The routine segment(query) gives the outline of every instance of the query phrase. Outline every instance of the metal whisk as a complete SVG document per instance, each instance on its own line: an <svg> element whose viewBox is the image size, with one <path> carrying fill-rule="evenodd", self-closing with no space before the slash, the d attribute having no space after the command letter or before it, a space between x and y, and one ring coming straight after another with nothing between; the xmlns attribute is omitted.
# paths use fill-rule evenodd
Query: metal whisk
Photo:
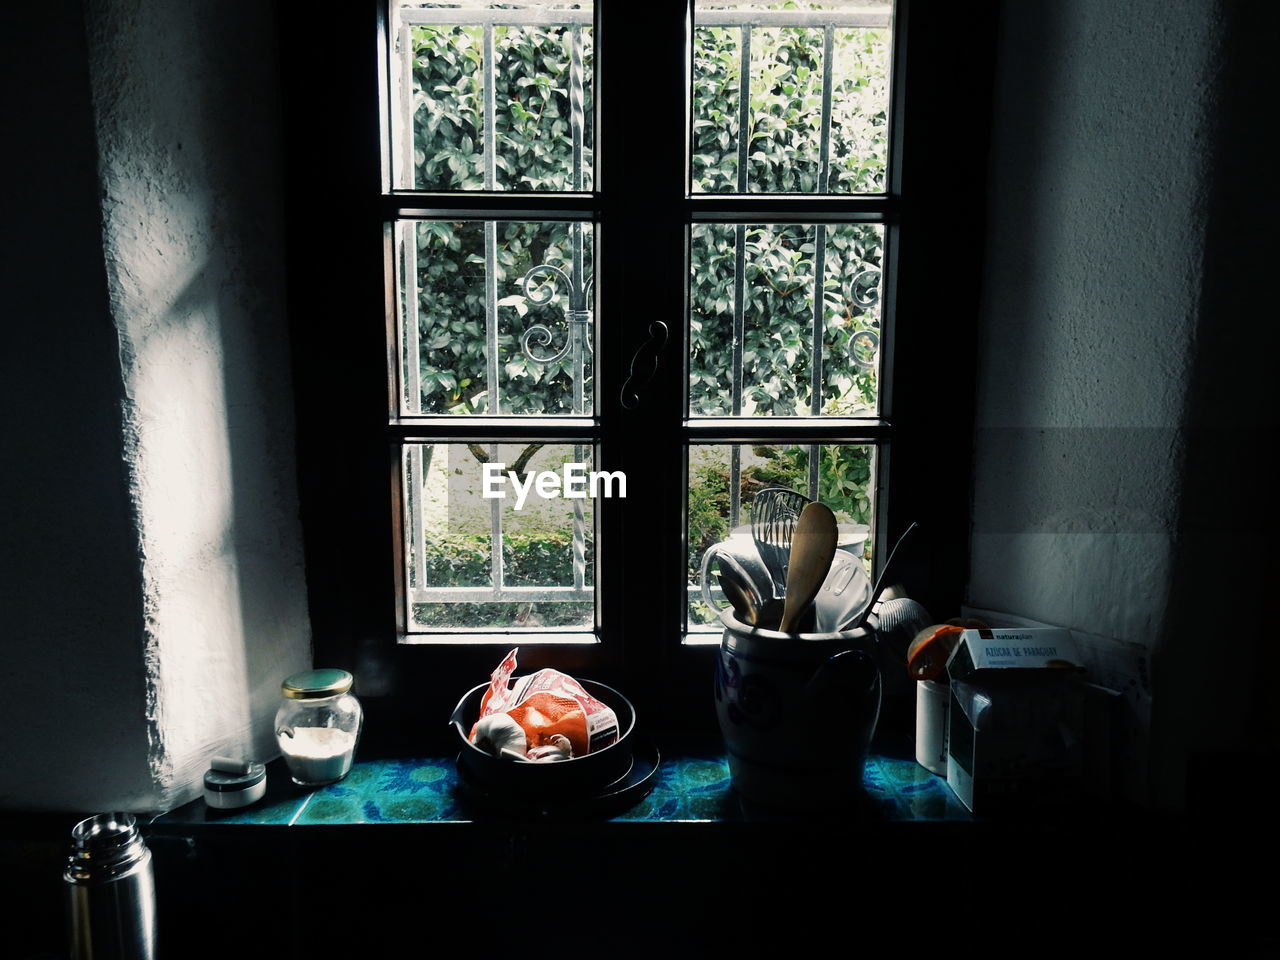
<svg viewBox="0 0 1280 960"><path fill-rule="evenodd" d="M792 537L797 520L805 505L811 502L810 498L792 489L783 487L767 487L756 494L751 505L752 535L761 558L768 569L772 580L774 599L785 597L787 572Z"/></svg>

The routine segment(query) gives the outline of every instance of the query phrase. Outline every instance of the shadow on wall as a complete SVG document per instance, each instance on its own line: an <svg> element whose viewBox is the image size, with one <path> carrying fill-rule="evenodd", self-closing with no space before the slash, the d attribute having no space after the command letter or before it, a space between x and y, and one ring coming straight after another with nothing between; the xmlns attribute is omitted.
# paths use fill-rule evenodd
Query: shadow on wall
<svg viewBox="0 0 1280 960"><path fill-rule="evenodd" d="M174 6L149 0L141 5L101 4L87 10L103 192L104 241L114 316L122 344L129 434L144 561L148 639L150 748L162 809L196 794L210 755L229 751L268 760L277 751L271 729L280 679L309 663L283 273L282 155L274 7L236 10L210 2Z"/></svg>
<svg viewBox="0 0 1280 960"><path fill-rule="evenodd" d="M205 151L206 177L210 187L211 254L204 272L183 294L191 311L207 310L217 319L216 334L223 361L221 370L231 498L223 540L229 566L234 570L238 619L243 631L242 667L237 678L247 712L242 724L253 745L244 749L263 761L277 752L271 727L282 678L309 665L305 590L296 481L297 464L285 290L283 186L285 178L279 88L279 10L272 3L228 17L215 3L204 20L187 24L194 44L216 65L217 83L198 84L200 138L217 149ZM248 56L256 65L254 70L233 69Z"/></svg>
<svg viewBox="0 0 1280 960"><path fill-rule="evenodd" d="M49 4L34 12L6 6L0 40L13 148L2 157L12 194L6 208L1 301L8 312L0 388L10 469L0 472L0 501L12 505L0 544L0 605L10 639L11 712L24 722L0 734L0 808L52 810L157 809L194 795L210 755L239 747L266 756L276 748L270 730L281 678L310 662L283 283L283 213L275 6L106 0Z"/></svg>
<svg viewBox="0 0 1280 960"><path fill-rule="evenodd" d="M1059 4L1041 3L1030 16L1028 8L1006 3L1000 13L997 76L993 98L992 159L988 188L994 213L988 222L989 250L1002 246L1002 256L1015 258L1003 270L993 303L993 284L984 282L981 312L986 321L994 308L1004 316L1017 318L1017 322L1002 322L995 334L980 328L979 362L984 364L993 351L989 338L998 337L1005 356L1034 357L1042 350L1035 320L1044 318L1036 309L1038 292L1032 284L1044 255L1040 249L1048 216L1047 211L1051 103L1047 92L1061 88L1063 68L1060 58L1044 55L1061 43L1065 23ZM1015 144L1016 150L1001 149L1000 144ZM1010 245L1001 238L1016 238L1016 245Z"/></svg>
<svg viewBox="0 0 1280 960"><path fill-rule="evenodd" d="M5 118L6 148L0 156L6 193L0 227L0 414L4 424L3 467L0 471L0 600L6 668L6 714L15 720L0 727L0 809L30 807L36 794L82 795L87 783L125 803L146 801L149 790L144 709L143 612L136 526L123 459L119 343L111 319L102 254L101 214L84 24L78 3L6 5L0 13L0 112Z"/></svg>
<svg viewBox="0 0 1280 960"><path fill-rule="evenodd" d="M991 238L984 291L970 602L1151 648L1154 663L1150 799L1169 811L1182 809L1187 758L1203 754L1207 763L1249 748L1250 726L1263 724L1262 687L1275 665L1255 672L1243 663L1275 653L1236 639L1231 625L1213 628L1215 592L1234 623L1265 623L1261 598L1274 562L1262 546L1275 535L1256 453L1274 434L1273 404L1257 395L1274 351L1275 331L1258 322L1265 300L1267 216L1274 217L1274 177L1263 165L1258 118L1264 115L1265 46L1277 36L1275 14L1253 4L1063 2L1003 5L999 95L993 149Z"/></svg>
<svg viewBox="0 0 1280 960"><path fill-rule="evenodd" d="M1213 169L1208 200L1202 295L1185 414L1186 450L1171 597L1154 660L1155 679L1162 694L1155 699L1154 726L1164 733L1156 759L1157 786L1187 783L1186 805L1191 814L1237 814L1243 777L1253 790L1274 790L1280 765L1280 713L1276 708L1275 684L1280 680L1280 650L1273 626L1280 538L1274 468L1270 464L1280 438L1275 369L1280 343L1274 307L1275 226L1280 200L1272 153L1263 147L1267 116L1274 111L1274 46L1280 34L1280 8L1273 4L1226 3L1219 6L1223 18L1210 149Z"/></svg>

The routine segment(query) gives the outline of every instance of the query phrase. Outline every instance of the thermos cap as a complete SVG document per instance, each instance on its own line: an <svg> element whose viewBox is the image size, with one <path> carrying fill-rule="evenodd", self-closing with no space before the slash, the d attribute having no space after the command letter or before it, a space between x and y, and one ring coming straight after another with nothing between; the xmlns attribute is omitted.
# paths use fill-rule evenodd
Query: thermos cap
<svg viewBox="0 0 1280 960"><path fill-rule="evenodd" d="M126 812L113 812L89 817L76 824L72 831L72 839L73 849L81 854L94 856L115 851L126 846L138 836L135 816Z"/></svg>
<svg viewBox="0 0 1280 960"><path fill-rule="evenodd" d="M92 816L77 823L71 832L72 841L70 854L64 877L70 882L79 883L110 879L128 872L149 855L133 815L125 812L114 812Z"/></svg>

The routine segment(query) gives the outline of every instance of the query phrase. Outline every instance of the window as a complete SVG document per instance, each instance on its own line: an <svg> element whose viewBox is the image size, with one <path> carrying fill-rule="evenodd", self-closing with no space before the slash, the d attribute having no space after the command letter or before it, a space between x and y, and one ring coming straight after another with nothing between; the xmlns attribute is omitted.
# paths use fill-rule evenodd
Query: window
<svg viewBox="0 0 1280 960"><path fill-rule="evenodd" d="M400 447L403 634L410 638L447 638L508 630L528 634L595 630L593 498L559 496L566 470L623 478L622 472L589 470L601 433L593 365L596 342L595 231L622 230L594 185L594 15L591 3L532 2L520 4L393 3L390 12L390 197L432 192L434 216L398 211L394 232L397 421L430 434L441 419L472 418L465 442L409 442ZM787 10L782 4L695 4L692 40L690 195L735 194L733 215L692 206L685 242L689 264L688 419L692 430L715 418L876 417L888 133L890 6L830 1ZM850 524L872 519L874 445L728 443L713 430L689 435L690 554L686 577L695 580L702 549L735 525L765 476L832 502ZM834 222L803 222L752 208L759 196L832 195L876 197ZM567 219L547 202L564 193L591 197L591 219ZM467 208L472 190L511 200L502 216L478 216ZM517 480L560 476L553 499L527 495ZM689 582L691 634L713 621ZM625 335L636 319L617 306L607 335ZM512 420L529 434L525 443L500 443L513 425ZM681 144L656 142L649 148L676 153ZM678 105L653 102L649 112L669 112ZM605 543L601 562L623 545ZM587 435L566 437L570 424ZM729 486L718 498L706 488Z"/></svg>
<svg viewBox="0 0 1280 960"><path fill-rule="evenodd" d="M952 206L911 202L902 165L903 32L908 6L850 0L806 3L609 3L391 3L381 6L376 52L327 77L332 104L349 100L350 131L294 189L294 211L327 200L327 236L344 252L342 337L323 343L298 320L306 504L316 644L395 687L457 695L516 644L530 660L626 681L631 692L660 676L664 695L702 697L717 631L693 584L701 550L747 522L754 489L780 482L836 504L872 566L908 522L949 517L935 531L962 529L967 480L940 493L921 476L931 453L957 460L967 381L946 402L923 388L962 356L963 323L931 327L932 296L906 292L903 279L931 265L932 228L963 214ZM962 573L954 542L934 551L917 573L924 590L955 598ZM527 498L506 473L527 484L546 478L548 492L613 485L613 496ZM359 109L371 70L383 80L377 114ZM306 140L307 105L293 104L294 140ZM317 252L321 243L310 230L293 248ZM311 286L303 304L333 309ZM940 28L925 41L946 46Z"/></svg>
<svg viewBox="0 0 1280 960"><path fill-rule="evenodd" d="M625 475L593 470L599 430L594 370L596 345L594 263L596 218L592 215L594 62L594 18L591 3L439 4L410 2L391 4L389 59L389 196L416 198L430 190L435 213L396 212L395 234L397 403L392 419L427 438L400 446L401 632L406 639L445 641L513 631L523 639L595 640L595 493L624 496ZM510 199L503 217L467 209L475 192ZM468 436L452 442L431 431L460 419ZM566 195L579 203L576 212L555 208ZM525 434L520 442L502 442L512 429Z"/></svg>

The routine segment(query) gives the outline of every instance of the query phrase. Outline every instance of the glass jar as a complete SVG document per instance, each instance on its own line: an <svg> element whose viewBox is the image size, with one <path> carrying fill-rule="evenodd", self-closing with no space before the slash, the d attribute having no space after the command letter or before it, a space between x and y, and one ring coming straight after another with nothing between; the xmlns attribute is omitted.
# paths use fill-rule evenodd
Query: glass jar
<svg viewBox="0 0 1280 960"><path fill-rule="evenodd" d="M335 669L314 669L295 674L284 680L281 687L283 700L275 719L276 737L294 783L307 787L323 785L340 781L350 770L362 724L363 712L358 700L350 693L354 678L348 671Z"/></svg>

